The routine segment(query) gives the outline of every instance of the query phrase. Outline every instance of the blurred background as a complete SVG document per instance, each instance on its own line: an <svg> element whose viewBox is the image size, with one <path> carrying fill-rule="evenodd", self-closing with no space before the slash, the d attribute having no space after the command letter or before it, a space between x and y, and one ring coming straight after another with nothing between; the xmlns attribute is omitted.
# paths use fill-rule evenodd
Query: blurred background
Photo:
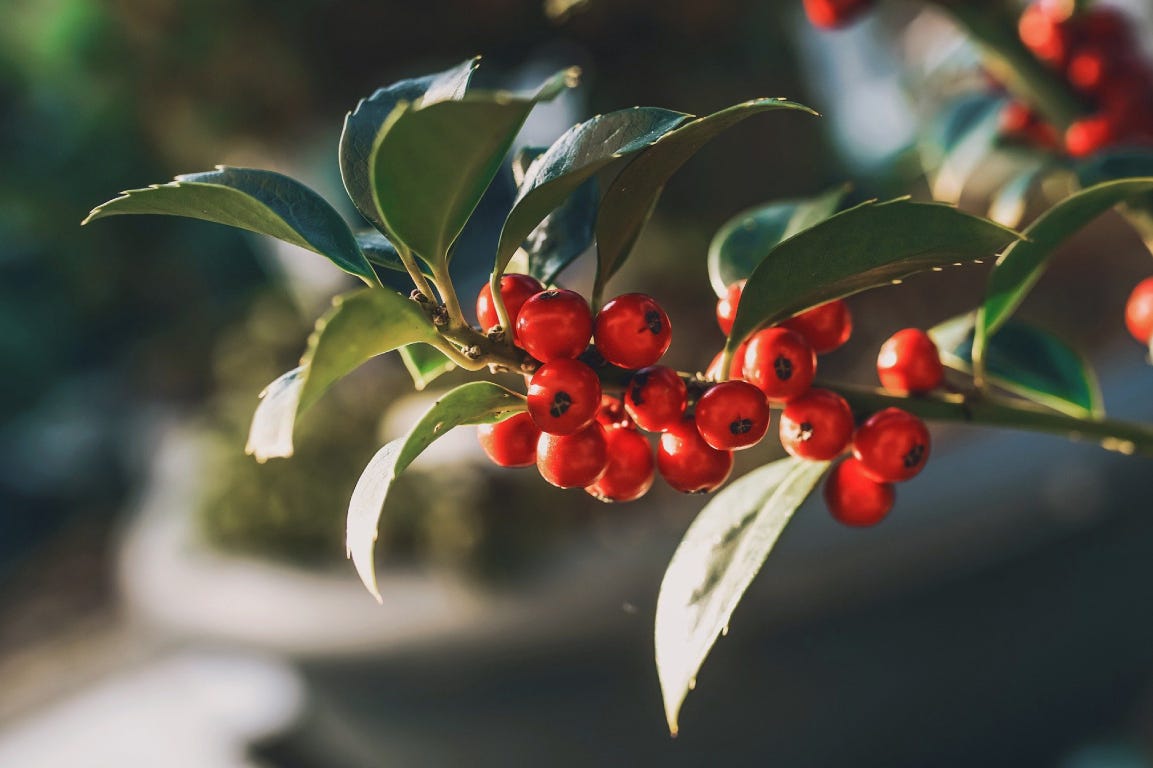
<svg viewBox="0 0 1153 768"><path fill-rule="evenodd" d="M275 169L301 179L354 218L341 189L335 150L344 113L379 86L484 54L474 85L518 88L570 63L583 67L582 86L531 117L520 143L546 144L582 118L640 103L702 114L757 96L790 96L826 115L772 114L747 121L705 149L673 179L616 290L647 289L669 310L675 331L670 365L702 370L721 343L703 259L713 232L739 211L766 201L815 194L851 181L851 200L907 194L952 199L985 214L1000 180L1031 160L997 146L984 106L992 101L972 47L944 15L913 2L890 2L848 30L822 33L806 23L799 0L701 2L468 0L403 3L213 0L12 0L0 31L0 488L0 766L316 767L498 765L1060 766L1064 768L1153 767L1153 475L1148 462L1053 438L955 427L934 430L936 460L902 494L887 524L862 532L837 526L818 502L802 508L706 665L673 741L666 732L650 644L659 578L701 501L660 488L631 506L603 506L580 492L557 492L528 471L494 471L466 428L437 444L402 482L379 547L384 606L374 605L343 556L344 510L360 470L382 442L402 432L435 395L413 392L399 360L377 359L339 386L301 421L295 458L258 465L242 453L247 426L262 386L295 364L315 317L350 281L321 258L215 225L170 218L124 217L79 228L89 209L119 192L223 163ZM1150 421L1152 373L1122 327L1127 290L1151 270L1142 241L1112 213L1073 239L1022 311L1082 348L1098 368L1111 415ZM933 325L976 304L986 273L974 267L854 297L855 338L821 363L828 375L872 384L876 346L900 327ZM495 182L464 242L485 266L514 189L508 172ZM937 174L962 125L979 162L944 187ZM1126 5L1144 42L1153 41L1151 8L1140 0ZM487 269L458 260L464 295L474 295ZM580 288L592 277L586 264L566 278ZM765 447L743 467L774 457Z"/></svg>

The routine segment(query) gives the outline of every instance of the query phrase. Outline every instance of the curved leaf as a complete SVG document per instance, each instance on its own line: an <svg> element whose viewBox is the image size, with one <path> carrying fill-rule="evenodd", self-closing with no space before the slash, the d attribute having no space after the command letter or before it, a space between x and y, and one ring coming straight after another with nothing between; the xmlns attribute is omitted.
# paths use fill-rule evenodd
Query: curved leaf
<svg viewBox="0 0 1153 768"><path fill-rule="evenodd" d="M820 304L901 279L922 271L968 262L978 262L1020 237L1015 232L947 205L897 200L885 203L867 203L834 215L774 247L750 275L725 350L730 354L750 334L762 325L771 325Z"/></svg>
<svg viewBox="0 0 1153 768"><path fill-rule="evenodd" d="M731 283L747 278L768 252L779 243L833 215L847 192L847 187L840 187L813 198L774 202L739 213L722 226L711 241L707 259L710 282L718 297L723 297Z"/></svg>
<svg viewBox="0 0 1153 768"><path fill-rule="evenodd" d="M434 347L426 344L412 344L400 348L401 358L413 381L415 389L421 391L440 376L453 370L456 366L450 359Z"/></svg>
<svg viewBox="0 0 1153 768"><path fill-rule="evenodd" d="M575 85L579 69L560 72L528 97L504 93L468 93L460 100L432 103L400 102L377 133L369 158L369 179L378 216L393 237L431 264L445 264L449 250L492 180L528 114L537 102L552 99L567 87Z"/></svg>
<svg viewBox="0 0 1153 768"><path fill-rule="evenodd" d="M830 463L786 458L759 468L737 480L716 495L696 517L675 552L663 578L657 603L654 639L657 666L670 733L677 734L679 711L687 694L695 685L696 675L719 635L727 629L732 613L770 553L792 515L812 491Z"/></svg>
<svg viewBox="0 0 1153 768"><path fill-rule="evenodd" d="M308 408L335 382L371 358L415 342L432 343L440 338L422 309L414 302L388 289L365 289L336 297L330 310L318 320L299 367L281 376L266 389L254 418L246 451L261 461L274 457L292 456L292 432L297 415Z"/></svg>
<svg viewBox="0 0 1153 768"><path fill-rule="evenodd" d="M356 485L349 506L346 536L346 550L365 586L378 602L382 602L375 575L374 546L376 542L380 517L392 483L401 472L435 440L458 425L496 423L526 409L524 397L491 382L479 381L462 385L443 395L406 435L385 445L369 462Z"/></svg>
<svg viewBox="0 0 1153 768"><path fill-rule="evenodd" d="M593 296L601 296L604 286L626 260L650 215L666 183L693 155L723 132L755 114L778 110L797 110L817 115L815 111L804 105L776 98L751 100L690 121L665 134L627 165L613 180L605 193L596 224L596 236L598 248L597 273Z"/></svg>
<svg viewBox="0 0 1153 768"><path fill-rule="evenodd" d="M968 182L980 168L983 161L995 148L999 130L1000 115L1004 102L1003 98L982 97L958 112L956 123L944 131L943 155L932 179L932 195L935 200L952 203L959 202Z"/></svg>
<svg viewBox="0 0 1153 768"><path fill-rule="evenodd" d="M395 246L382 234L374 230L356 233L355 237L363 253L370 263L390 270L408 274ZM432 277L430 271L418 262L417 266L426 277Z"/></svg>
<svg viewBox="0 0 1153 768"><path fill-rule="evenodd" d="M352 112L346 115L339 147L339 164L345 190L360 213L382 232L388 231L376 210L369 178L369 160L376 137L387 118L401 101L412 102L421 100L426 104L447 100L457 100L463 96L481 57L475 57L445 71L417 78L403 80L379 89L370 97L359 102Z"/></svg>
<svg viewBox="0 0 1153 768"><path fill-rule="evenodd" d="M1027 211L1030 197L1035 188L1039 186L1053 169L1052 165L1046 160L1033 163L1015 175L997 191L989 207L988 218L1002 225L1015 228L1020 225Z"/></svg>
<svg viewBox="0 0 1153 768"><path fill-rule="evenodd" d="M501 233L494 272L501 274L516 251L532 231L575 190L599 171L621 158L645 148L692 116L664 109L635 107L595 117L570 129L529 166Z"/></svg>
<svg viewBox="0 0 1153 768"><path fill-rule="evenodd" d="M344 271L361 278L371 285L379 285L376 276L342 217L317 193L290 177L266 170L218 166L214 171L176 176L174 182L126 191L122 195L95 208L81 224L117 214L162 214L182 216L223 224L274 237L325 256Z"/></svg>

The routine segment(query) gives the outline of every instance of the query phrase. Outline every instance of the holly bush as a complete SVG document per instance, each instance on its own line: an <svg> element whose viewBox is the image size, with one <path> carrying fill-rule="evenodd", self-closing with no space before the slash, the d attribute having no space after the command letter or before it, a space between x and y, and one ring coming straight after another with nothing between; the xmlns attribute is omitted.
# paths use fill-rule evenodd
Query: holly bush
<svg viewBox="0 0 1153 768"><path fill-rule="evenodd" d="M577 84L577 70L560 71L531 93L475 90L468 85L478 60L381 88L347 114L338 152L346 192L371 228L355 232L327 202L298 182L272 171L225 167L130 191L94 209L87 221L119 214L162 213L217 222L278 238L320 254L367 286L341 296L317 323L299 365L267 386L253 419L247 449L259 461L292 455L294 423L331 385L372 357L397 350L419 390L453 367L476 373L475 379L444 393L408 433L381 448L362 473L349 505L345 546L363 582L378 600L373 549L394 481L426 447L453 428L477 424L482 447L498 465L537 466L546 481L612 502L640 498L659 474L678 491L717 492L690 526L667 569L656 608L655 651L670 729L708 653L794 512L824 478L824 498L834 517L849 525L875 525L895 503L895 484L914 478L931 455L927 421L950 421L1054 433L1127 454L1153 452L1153 427L1107 419L1094 372L1078 352L1054 334L1013 318L1060 245L1101 213L1123 204L1137 227L1147 227L1153 168L1139 118L1087 149L1080 114L1107 108L1106 98L1070 95L1052 61L1031 53L1032 6L1021 21L1024 44L976 4L945 4L982 44L993 89L1012 112L1025 102L1052 122L1033 148L1077 175L1078 185L1021 231L948 204L903 198L846 206L843 187L809 199L772 202L739 214L719 230L707 253L707 271L726 341L713 359L686 373L658 364L673 337L668 317L653 295L633 293L606 299L608 286L631 252L670 177L701 148L733 126L749 119L817 119L817 112L797 102L761 97L703 116L654 107L632 107L593 117L574 126L548 147L520 149L511 160L518 189L491 260L490 281L477 298L478 327L469 321L450 276L454 245L534 106ZM853 322L843 298L926 272L943 272L988 262L987 289L972 311L927 330L906 328L884 344L877 359L880 387L820 378L818 357L848 340ZM780 441L789 454L727 484L735 450L751 448L767 433L772 409L780 410ZM1127 313L1128 328L1145 345L1153 334L1153 290L1147 282L1133 294ZM805 0L812 22L825 26L846 23L872 3ZM589 298L561 287L566 269L587 252L596 262ZM1095 15L1075 4L1040 3L1066 10L1053 29L1092 27ZM409 281L409 294L385 287L385 277ZM1024 196L1031 185L1016 182L1012 194Z"/></svg>

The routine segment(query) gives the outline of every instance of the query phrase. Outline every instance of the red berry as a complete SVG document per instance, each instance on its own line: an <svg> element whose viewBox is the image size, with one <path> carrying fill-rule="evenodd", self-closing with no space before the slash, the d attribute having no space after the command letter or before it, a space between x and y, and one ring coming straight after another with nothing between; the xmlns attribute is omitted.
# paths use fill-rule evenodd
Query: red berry
<svg viewBox="0 0 1153 768"><path fill-rule="evenodd" d="M1026 8L1019 20L1018 31L1021 40L1039 59L1055 66L1062 66L1068 57L1070 42L1069 30L1061 23L1061 19L1054 16L1039 5L1034 5Z"/></svg>
<svg viewBox="0 0 1153 768"><path fill-rule="evenodd" d="M685 411L687 400L687 388L684 382L673 369L660 365L639 369L630 380L624 399L626 411L641 428L651 432L661 431L677 423Z"/></svg>
<svg viewBox="0 0 1153 768"><path fill-rule="evenodd" d="M838 299L815 307L784 322L783 326L795 331L803 336L818 354L829 352L843 345L850 337L852 330L852 318L845 300Z"/></svg>
<svg viewBox="0 0 1153 768"><path fill-rule="evenodd" d="M824 497L828 508L835 519L844 524L856 527L871 526L881 521L892 508L895 498L895 487L890 483L881 483L870 478L859 461L849 458L836 465L826 480L824 486Z"/></svg>
<svg viewBox="0 0 1153 768"><path fill-rule="evenodd" d="M527 300L542 290L541 284L532 276L520 274L506 274L501 277L500 290L512 327L513 339L516 340L516 321L519 311ZM476 303L476 311L479 324L482 330L486 331L500 324L492 298L491 286L486 283L479 292Z"/></svg>
<svg viewBox="0 0 1153 768"><path fill-rule="evenodd" d="M760 388L771 401L786 402L802 394L809 389L816 370L816 355L809 343L800 334L786 328L776 327L761 330L750 337L743 361L744 378Z"/></svg>
<svg viewBox="0 0 1153 768"><path fill-rule="evenodd" d="M655 462L652 449L647 439L640 433L629 428L616 426L605 430L608 461L607 469L601 478L584 489L590 494L602 501L627 502L640 498L652 487L655 474Z"/></svg>
<svg viewBox="0 0 1153 768"><path fill-rule="evenodd" d="M1134 288L1129 297L1126 305L1125 316L1126 326L1133 337L1140 343L1148 346L1153 338L1153 276L1141 282Z"/></svg>
<svg viewBox="0 0 1153 768"><path fill-rule="evenodd" d="M841 396L829 390L814 388L807 393L789 402L782 414L780 424L780 439L785 450L793 456L813 460L829 460L840 454L847 446L853 433L854 421L850 406Z"/></svg>
<svg viewBox="0 0 1153 768"><path fill-rule="evenodd" d="M738 380L731 380L715 385L702 395L696 404L695 421L702 437L711 447L721 450L736 450L751 447L761 440L768 428L770 411L765 395L754 385Z"/></svg>
<svg viewBox="0 0 1153 768"><path fill-rule="evenodd" d="M522 412L497 423L480 425L477 432L479 441L484 451L495 464L504 467L519 467L530 466L536 462L536 452L540 431L528 413Z"/></svg>
<svg viewBox="0 0 1153 768"><path fill-rule="evenodd" d="M1071 157L1083 157L1091 155L1103 149L1115 140L1115 127L1113 122L1107 115L1097 115L1074 121L1065 132L1065 150Z"/></svg>
<svg viewBox="0 0 1153 768"><path fill-rule="evenodd" d="M637 292L619 296L608 302L596 316L594 335L597 349L608 362L623 368L632 369L654 365L667 350L671 341L671 328L668 317L658 303L649 296Z"/></svg>
<svg viewBox="0 0 1153 768"><path fill-rule="evenodd" d="M718 300L716 308L716 316L719 327L726 336L730 334L746 280L740 280L729 285L724 296Z"/></svg>
<svg viewBox="0 0 1153 768"><path fill-rule="evenodd" d="M918 328L906 328L893 335L881 346L877 361L878 376L883 387L891 391L903 394L919 394L928 392L940 386L944 379L944 371L937 347L927 333Z"/></svg>
<svg viewBox="0 0 1153 768"><path fill-rule="evenodd" d="M927 428L920 418L898 408L888 408L875 414L859 427L853 438L853 454L862 464L866 472L878 482L899 482L908 480L918 474L928 460L930 451L930 436Z"/></svg>
<svg viewBox="0 0 1153 768"><path fill-rule="evenodd" d="M1096 48L1087 47L1079 50L1072 55L1066 69L1066 76L1069 82L1076 88L1087 93L1093 93L1099 90L1105 82L1110 69L1110 58L1104 51Z"/></svg>
<svg viewBox="0 0 1153 768"><path fill-rule="evenodd" d="M601 404L601 386L597 374L587 365L579 361L565 358L559 358L541 366L533 375L527 391L528 410L537 426L544 432L557 435L566 435L574 433L593 421Z"/></svg>
<svg viewBox="0 0 1153 768"><path fill-rule="evenodd" d="M825 29L834 29L842 27L850 23L860 15L873 6L875 0L804 0L804 6L806 14L813 25Z"/></svg>
<svg viewBox="0 0 1153 768"><path fill-rule="evenodd" d="M692 416L683 419L669 428L661 436L657 458L658 469L670 486L679 491L687 493L705 493L716 489L727 479L732 470L734 459L731 451L719 450L708 445L701 436Z"/></svg>
<svg viewBox="0 0 1153 768"><path fill-rule="evenodd" d="M729 367L728 376L722 376L720 367L723 356L723 350L715 355L705 373L706 378L713 381L718 381L722 379L739 379L743 378L743 370L744 358L747 348L747 342L744 342L735 350Z"/></svg>
<svg viewBox="0 0 1153 768"><path fill-rule="evenodd" d="M571 435L558 435L542 434L537 444L537 467L543 478L552 485L562 488L586 487L596 482L606 470L608 457L604 430L599 423L594 422L581 430Z"/></svg>
<svg viewBox="0 0 1153 768"><path fill-rule="evenodd" d="M635 425L625 410L623 402L619 399L608 395L602 395L600 407L595 418L605 429L618 426L635 430Z"/></svg>
<svg viewBox="0 0 1153 768"><path fill-rule="evenodd" d="M592 315L587 303L577 292L561 289L553 289L540 292L529 298L521 307L516 322L516 334L520 344L535 358L546 363L561 358L575 358L585 351L592 334Z"/></svg>

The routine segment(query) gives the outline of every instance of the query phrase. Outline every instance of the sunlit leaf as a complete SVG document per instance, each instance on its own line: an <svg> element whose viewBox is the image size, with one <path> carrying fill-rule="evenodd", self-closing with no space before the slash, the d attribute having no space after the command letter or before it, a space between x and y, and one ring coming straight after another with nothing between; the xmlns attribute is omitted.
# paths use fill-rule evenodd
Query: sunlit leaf
<svg viewBox="0 0 1153 768"><path fill-rule="evenodd" d="M412 344L400 348L401 358L413 381L415 387L418 391L424 389L431 383L442 375L451 371L455 368L455 364L446 356L434 347L424 344Z"/></svg>

